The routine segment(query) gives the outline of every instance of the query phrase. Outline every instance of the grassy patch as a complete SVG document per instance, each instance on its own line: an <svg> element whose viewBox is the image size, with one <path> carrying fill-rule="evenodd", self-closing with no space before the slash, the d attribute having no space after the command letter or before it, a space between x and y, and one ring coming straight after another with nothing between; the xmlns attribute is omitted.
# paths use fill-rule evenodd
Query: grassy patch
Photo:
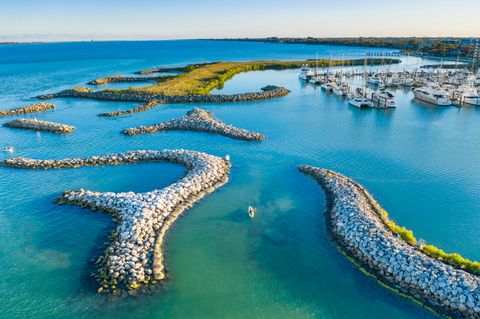
<svg viewBox="0 0 480 319"><path fill-rule="evenodd" d="M189 65L184 67L164 68L156 70L159 72L176 71L186 72L149 86L135 89L135 93L149 93L171 95L207 94L212 90L216 88L222 87L224 83L236 75L242 72L261 70L279 70L300 68L302 64L308 63L312 66L316 64L316 60L298 61L267 61L239 62L219 62ZM351 66L356 65L364 65L365 59L351 60L335 60L331 61L323 59L318 61L318 67L345 65ZM394 59L368 59L367 64L371 65L399 63L401 61Z"/></svg>
<svg viewBox="0 0 480 319"><path fill-rule="evenodd" d="M432 245L421 245L419 250L427 255L434 258L442 261L456 268L461 269L476 275L480 275L480 262L468 260L457 253L447 253L440 249ZM398 225L396 223L389 219L388 214L373 198L369 197L371 205L375 208L381 219L385 224L393 233L398 235L409 244L413 245L417 245L417 240L412 231Z"/></svg>
<svg viewBox="0 0 480 319"><path fill-rule="evenodd" d="M480 262L472 261L467 259L456 253L447 253L440 249L432 245L422 245L420 248L421 251L430 256L443 261L457 268L463 269L471 273L475 274L480 275Z"/></svg>

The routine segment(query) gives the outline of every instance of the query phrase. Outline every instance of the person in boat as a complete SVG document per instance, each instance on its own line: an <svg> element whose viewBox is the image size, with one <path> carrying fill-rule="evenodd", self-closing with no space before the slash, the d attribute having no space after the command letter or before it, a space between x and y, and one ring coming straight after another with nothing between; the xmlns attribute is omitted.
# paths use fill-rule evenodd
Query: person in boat
<svg viewBox="0 0 480 319"><path fill-rule="evenodd" d="M247 211L250 218L253 218L254 217L256 212L256 208L255 208L251 206L249 206Z"/></svg>

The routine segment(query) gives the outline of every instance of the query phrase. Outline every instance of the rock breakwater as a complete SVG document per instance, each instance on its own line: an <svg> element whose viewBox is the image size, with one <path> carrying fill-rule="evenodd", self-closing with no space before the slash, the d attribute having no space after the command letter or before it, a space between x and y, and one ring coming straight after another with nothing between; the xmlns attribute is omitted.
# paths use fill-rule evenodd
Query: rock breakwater
<svg viewBox="0 0 480 319"><path fill-rule="evenodd" d="M379 276L382 280L412 297L444 313L460 318L480 318L480 277L460 269L456 269L442 261L424 254L417 246L408 243L390 230L381 218L378 204L365 188L344 176L329 170L306 166L301 166L300 170L313 178L325 188L329 199L328 218L332 233L342 249L356 260L370 269Z"/></svg>
<svg viewBox="0 0 480 319"><path fill-rule="evenodd" d="M22 107L5 110L0 110L0 117L15 115L40 112L47 110L54 109L55 105L51 103L39 102L37 103L33 103Z"/></svg>
<svg viewBox="0 0 480 319"><path fill-rule="evenodd" d="M150 126L141 126L124 130L120 133L127 135L132 135L152 133L160 131L173 130L181 130L202 131L226 136L231 138L248 141L260 141L265 139L265 136L259 133L253 132L243 129L237 128L233 126L224 124L223 122L215 118L212 113L198 108L191 109L186 115L180 118L174 119Z"/></svg>
<svg viewBox="0 0 480 319"><path fill-rule="evenodd" d="M114 117L118 116L131 114L143 112L148 110L158 105L159 104L163 104L162 101L154 100L135 108L128 110L114 111L116 112L101 113L96 116L103 117Z"/></svg>
<svg viewBox="0 0 480 319"><path fill-rule="evenodd" d="M118 223L118 227L113 232L112 239L103 256L98 257L97 263L99 267L97 277L100 287L98 292L111 292L118 295L123 291L147 286L165 278L164 259L162 246L166 232L183 211L189 208L196 202L227 182L230 166L230 160L203 153L185 150L150 150L148 151L133 151L102 156L57 160L36 160L21 158L5 160L1 165L9 167L31 169L72 168L84 166L110 165L146 162L167 161L181 164L187 167L188 171L184 177L164 188L143 193L126 192L126 193L97 192L85 190L65 191L56 201L61 204L79 205L111 214Z"/></svg>
<svg viewBox="0 0 480 319"><path fill-rule="evenodd" d="M40 131L45 131L60 134L64 134L69 133L75 130L75 127L73 126L57 123L32 119L16 119L11 121L4 124L5 127L22 129Z"/></svg>
<svg viewBox="0 0 480 319"><path fill-rule="evenodd" d="M167 79L173 77L168 75L158 76L153 77L151 76L132 76L112 75L114 76L109 76L93 80L87 84L92 85L102 85L112 83L119 83L136 82L140 82L159 81Z"/></svg>
<svg viewBox="0 0 480 319"><path fill-rule="evenodd" d="M174 104L197 103L218 103L241 102L271 99L288 95L290 91L282 87L272 86L265 86L261 92L230 94L205 94L183 95L168 95L148 93L139 91L120 91L116 92L108 91L94 91L88 88L78 88L66 90L58 93L39 96L42 99L59 98L61 97L84 98L113 101L119 101L142 102L147 104L131 110L102 114L102 116L112 116L142 112L152 107L145 107L151 103L155 103L154 106L158 104Z"/></svg>

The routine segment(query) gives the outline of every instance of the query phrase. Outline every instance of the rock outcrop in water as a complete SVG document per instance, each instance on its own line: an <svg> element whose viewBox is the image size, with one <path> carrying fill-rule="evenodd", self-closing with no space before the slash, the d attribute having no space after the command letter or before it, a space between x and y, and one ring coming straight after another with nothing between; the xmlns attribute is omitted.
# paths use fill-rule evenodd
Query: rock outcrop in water
<svg viewBox="0 0 480 319"><path fill-rule="evenodd" d="M0 110L0 117L15 115L40 112L47 110L54 109L55 105L51 103L39 102L38 103L34 103L27 105L23 107L16 108L5 110Z"/></svg>
<svg viewBox="0 0 480 319"><path fill-rule="evenodd" d="M377 274L384 281L426 304L455 317L468 318L480 318L480 277L460 269L456 269L440 260L431 257L425 254L416 246L409 244L391 231L380 218L379 205L365 189L348 178L332 171L306 166L301 166L300 170L322 184L327 192L329 200L328 217L331 230L336 240L345 252Z"/></svg>
<svg viewBox="0 0 480 319"><path fill-rule="evenodd" d="M164 260L162 246L166 232L180 214L206 195L212 192L227 182L230 165L228 156L224 159L203 153L184 150L151 150L149 151L134 151L109 155L59 160L36 160L21 158L5 160L1 165L10 167L30 169L75 168L83 166L112 165L143 162L166 161L182 164L188 168L188 172L184 177L163 189L140 193L127 192L125 193L97 192L85 190L66 191L57 199L57 203L76 205L107 212L118 222L118 226L113 233L112 240L104 255L97 260L99 266L97 280L101 286L98 292L109 291L117 294L126 289L132 290L165 279Z"/></svg>
<svg viewBox="0 0 480 319"><path fill-rule="evenodd" d="M16 119L11 121L4 124L3 126L11 128L23 129L30 130L41 131L45 131L60 134L64 134L69 133L75 130L75 127L73 126L57 123L32 119Z"/></svg>
<svg viewBox="0 0 480 319"><path fill-rule="evenodd" d="M160 131L173 130L181 130L202 131L226 136L231 138L248 141L260 141L265 139L264 135L243 129L237 128L233 126L224 124L223 122L215 118L212 113L198 108L194 108L186 113L188 114L180 118L174 119L149 126L141 126L124 130L120 133L127 135L132 135L152 133Z"/></svg>

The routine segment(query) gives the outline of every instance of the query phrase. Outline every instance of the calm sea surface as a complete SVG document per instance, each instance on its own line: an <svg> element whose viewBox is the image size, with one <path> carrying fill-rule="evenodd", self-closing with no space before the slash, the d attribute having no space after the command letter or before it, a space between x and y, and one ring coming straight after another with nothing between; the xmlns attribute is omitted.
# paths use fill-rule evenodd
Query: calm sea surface
<svg viewBox="0 0 480 319"><path fill-rule="evenodd" d="M227 123L266 134L269 139L260 143L249 143L203 133L173 132L131 137L120 135L120 130L128 127L154 123L184 115L193 105L163 105L146 112L117 118L98 118L96 114L134 107L139 104L73 99L56 99L57 110L25 116L77 126L77 130L66 136L0 128L0 148L13 145L17 151L11 156L39 158L80 157L141 149L185 148L222 156L230 154L233 165L229 183L203 200L183 216L169 232L166 248L168 279L156 293L110 301L96 293L96 282L88 276L94 269L89 261L99 255L114 225L109 216L74 207L54 205L51 200L67 189L86 189L102 191L144 191L164 187L184 174L184 167L172 164L150 164L41 171L0 169L0 318L414 318L435 318L431 313L385 289L359 271L339 253L327 236L324 221L325 197L320 187L297 171L297 165L307 164L336 170L353 178L367 187L398 223L414 230L417 236L448 251L456 252L480 261L480 124L480 109L451 107L437 108L416 103L410 91L395 90L398 106L395 110L359 110L348 105L346 101L301 83L297 77L298 70L244 73L230 80L221 91L227 93L255 91L268 84L280 85L292 90L285 98L259 102L199 105ZM122 42L0 45L0 109L30 104L32 96L82 85L98 77L114 74L127 74L157 65L181 65L195 62L266 59L304 59L330 56L363 58L367 48L200 41L166 41L162 42ZM257 218L250 220L245 211L249 201L258 208ZM416 66L420 61L411 58L393 69ZM108 85L119 89L131 85ZM11 155L0 153L2 161Z"/></svg>

